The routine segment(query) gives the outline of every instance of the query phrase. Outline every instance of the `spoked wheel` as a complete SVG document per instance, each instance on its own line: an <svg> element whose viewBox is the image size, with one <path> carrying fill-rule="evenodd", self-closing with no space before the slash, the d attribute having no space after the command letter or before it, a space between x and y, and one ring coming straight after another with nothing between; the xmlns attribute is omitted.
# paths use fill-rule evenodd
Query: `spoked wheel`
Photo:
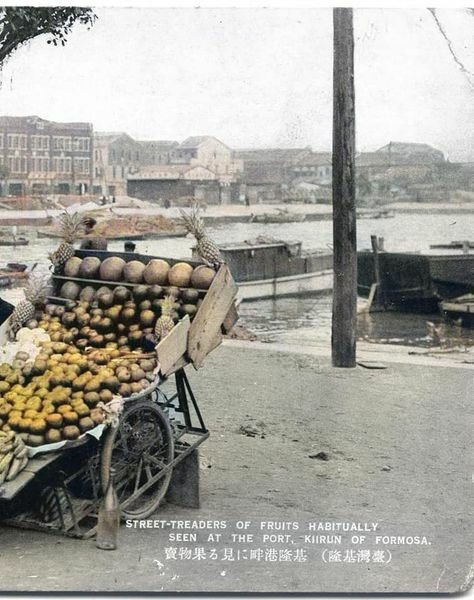
<svg viewBox="0 0 474 600"><path fill-rule="evenodd" d="M172 431L167 417L157 405L145 399L132 404L123 411L117 428L111 428L106 432L101 457L101 477L103 490L106 489L111 466L115 471L115 486L121 509L122 517L137 519L146 518L156 510L167 491L173 470L169 466L174 457L174 441Z"/></svg>

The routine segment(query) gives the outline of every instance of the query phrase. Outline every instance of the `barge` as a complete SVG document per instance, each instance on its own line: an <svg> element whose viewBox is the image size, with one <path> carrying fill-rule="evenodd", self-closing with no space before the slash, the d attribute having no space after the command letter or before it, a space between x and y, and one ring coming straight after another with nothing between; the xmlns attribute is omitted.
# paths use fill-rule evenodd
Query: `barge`
<svg viewBox="0 0 474 600"><path fill-rule="evenodd" d="M255 300L290 296L311 295L331 292L333 285L333 256L331 252L317 251L308 253L302 252L302 242L268 241L257 238L257 240L234 244L221 245L220 250L239 288L238 297L242 300Z"/></svg>
<svg viewBox="0 0 474 600"><path fill-rule="evenodd" d="M363 297L370 297L374 284L378 287L376 295L378 305L382 305L384 309L411 310L422 312L436 312L440 301L447 300L466 294L474 292L474 254L449 253L444 254L399 253L380 251L359 251L358 256L358 294Z"/></svg>

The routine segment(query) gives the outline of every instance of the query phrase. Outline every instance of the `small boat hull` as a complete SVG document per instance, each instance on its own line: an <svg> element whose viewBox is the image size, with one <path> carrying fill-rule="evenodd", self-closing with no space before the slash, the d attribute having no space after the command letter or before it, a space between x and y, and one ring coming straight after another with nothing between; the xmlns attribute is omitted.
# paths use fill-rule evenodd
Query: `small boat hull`
<svg viewBox="0 0 474 600"><path fill-rule="evenodd" d="M328 270L276 278L242 282L237 282L239 288L238 297L245 301L257 300L281 297L285 297L322 294L331 292L333 287L333 273L332 268Z"/></svg>
<svg viewBox="0 0 474 600"><path fill-rule="evenodd" d="M24 238L18 238L14 240L12 239L7 240L1 239L0 240L0 246L4 247L8 246L9 247L26 246L29 245L29 240Z"/></svg>
<svg viewBox="0 0 474 600"><path fill-rule="evenodd" d="M470 297L464 300L463 297L458 298L454 300L447 300L440 302L439 308L444 318L449 321L455 321L464 327L473 328L474 326L474 298L471 294Z"/></svg>
<svg viewBox="0 0 474 600"><path fill-rule="evenodd" d="M141 241L179 237L185 237L188 233L186 229L179 229L172 231L157 231L145 233L135 233L115 235L101 235L100 237L105 239L108 241ZM39 238L61 239L61 234L55 231L48 231L45 230L37 232L38 239ZM84 239L88 239L86 235Z"/></svg>
<svg viewBox="0 0 474 600"><path fill-rule="evenodd" d="M291 223L298 222L302 222L306 220L306 215L297 213L292 214L280 213L273 214L269 213L265 213L260 215L256 215L251 218L251 222L265 224Z"/></svg>
<svg viewBox="0 0 474 600"><path fill-rule="evenodd" d="M380 284L385 302L385 308L422 312L436 312L440 300L452 298L474 291L474 254L427 255L402 253L380 252L378 256L380 276ZM361 296L368 297L372 286L376 281L376 271L374 254L369 251L359 251L358 256L358 291Z"/></svg>

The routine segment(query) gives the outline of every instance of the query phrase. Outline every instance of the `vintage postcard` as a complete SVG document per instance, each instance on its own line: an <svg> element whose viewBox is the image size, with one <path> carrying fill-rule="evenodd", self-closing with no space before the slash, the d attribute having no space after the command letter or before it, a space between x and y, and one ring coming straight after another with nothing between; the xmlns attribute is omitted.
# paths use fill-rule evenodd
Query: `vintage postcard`
<svg viewBox="0 0 474 600"><path fill-rule="evenodd" d="M470 589L474 575L474 478L472 436L474 421L474 10L470 8L379 8L295 6L242 7L3 6L0 11L0 592L461 593Z"/></svg>

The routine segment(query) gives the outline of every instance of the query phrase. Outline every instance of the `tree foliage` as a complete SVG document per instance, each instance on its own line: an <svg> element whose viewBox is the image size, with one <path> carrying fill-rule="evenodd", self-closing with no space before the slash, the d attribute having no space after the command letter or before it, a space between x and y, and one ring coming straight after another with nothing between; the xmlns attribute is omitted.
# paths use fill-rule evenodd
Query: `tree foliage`
<svg viewBox="0 0 474 600"><path fill-rule="evenodd" d="M29 7L5 6L0 8L0 64L4 62L10 55L22 45L36 37L44 34L48 35L47 42L49 44L64 46L73 26L77 22L90 28L94 23L97 17L91 8L77 7Z"/></svg>

